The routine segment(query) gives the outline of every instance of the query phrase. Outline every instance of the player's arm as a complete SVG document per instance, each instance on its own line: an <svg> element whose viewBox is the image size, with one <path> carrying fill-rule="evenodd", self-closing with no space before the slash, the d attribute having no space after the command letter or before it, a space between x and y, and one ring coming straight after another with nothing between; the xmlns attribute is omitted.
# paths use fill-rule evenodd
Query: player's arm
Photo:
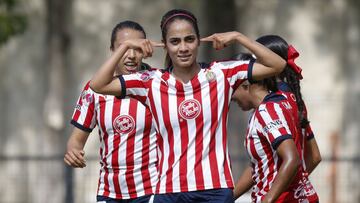
<svg viewBox="0 0 360 203"><path fill-rule="evenodd" d="M76 127L74 127L74 128L69 139L68 140L67 145L67 149L64 158L64 162L68 165L72 167L78 168L82 168L86 166L86 161L84 157L85 153L83 149L89 135L89 132L84 131Z"/></svg>
<svg viewBox="0 0 360 203"><path fill-rule="evenodd" d="M320 152L315 138L313 138L311 139L306 141L305 146L305 160L306 170L310 175L312 172L322 160Z"/></svg>
<svg viewBox="0 0 360 203"><path fill-rule="evenodd" d="M281 194L289 186L293 179L301 163L294 141L291 139L287 139L282 141L278 147L277 146L276 152L282 160L282 163L273 183L269 191L263 198L262 202L264 203L275 202L276 200Z"/></svg>
<svg viewBox="0 0 360 203"><path fill-rule="evenodd" d="M235 200L248 191L254 184L254 183L252 179L252 167L248 165L238 180L233 191L234 197Z"/></svg>
<svg viewBox="0 0 360 203"><path fill-rule="evenodd" d="M105 62L95 74L90 82L90 86L92 90L98 93L103 94L108 94L113 95L120 96L121 92L121 84L118 78L114 78L114 73L117 65L128 49L137 49L141 50L144 58L152 56L153 50L153 46L162 46L162 43L156 43L146 39L131 39L133 40L128 40L121 44L120 44L119 48L115 50L111 57Z"/></svg>
<svg viewBox="0 0 360 203"><path fill-rule="evenodd" d="M250 79L259 80L280 74L286 66L286 61L276 54L269 49L257 42L252 40L241 33L235 31L231 32L221 33L214 34L208 37L201 39L201 41L209 41L213 42L213 47L216 49L222 49L228 45L234 42L239 43L245 47L255 55L257 61L254 65L251 74L253 78Z"/></svg>

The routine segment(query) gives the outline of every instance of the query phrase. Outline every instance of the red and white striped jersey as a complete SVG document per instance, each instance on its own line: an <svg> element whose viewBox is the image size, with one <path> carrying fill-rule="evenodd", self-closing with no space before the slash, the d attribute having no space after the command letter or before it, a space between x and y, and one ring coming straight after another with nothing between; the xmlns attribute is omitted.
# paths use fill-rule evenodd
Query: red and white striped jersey
<svg viewBox="0 0 360 203"><path fill-rule="evenodd" d="M100 176L98 184L98 195L119 199L128 199L155 193L154 192L158 177L158 166L156 138L156 131L152 124L152 117L148 108L135 99L127 97L122 99L117 98L113 96L97 94L91 90L88 83L82 92L75 108L71 123L76 127L88 132L91 132L96 125L98 126L100 142Z"/></svg>
<svg viewBox="0 0 360 203"><path fill-rule="evenodd" d="M279 89L279 93L283 95L291 106L291 112L292 114L298 129L298 133L295 139L296 144L301 146L300 147L299 152L302 163L303 170L302 177L304 185L305 192L307 199L311 202L315 202L319 200L318 196L314 188L309 179L309 176L307 172L306 173L305 154L307 153L305 149L306 142L314 138L314 136L313 132L309 123L307 124L305 128L301 128L300 121L298 117L298 108L295 95L292 93L290 88L287 83L281 81L278 85ZM304 104L303 116L307 118L307 110L305 105Z"/></svg>
<svg viewBox="0 0 360 203"><path fill-rule="evenodd" d="M245 147L250 157L253 170L252 177L255 184L252 190L251 198L253 202L261 202L261 198L270 190L280 168L282 162L281 158L277 155L276 149L284 140L293 138L297 133L296 123L295 123L289 110L290 107L286 100L282 95L274 93L270 93L253 113L249 121L246 138L245 139ZM290 185L287 190L282 193L277 202L301 202L306 200L301 176L303 170L299 169L293 181Z"/></svg>
<svg viewBox="0 0 360 203"><path fill-rule="evenodd" d="M248 69L251 70L254 61L227 61L223 62L215 62L207 67L203 67L188 83L183 83L170 74L170 70L163 71L159 70L146 71L135 74L120 76L122 95L132 95L149 106L155 120L157 128L161 136L158 141L160 162L159 167L160 176L156 191L157 194L165 193L184 192L220 188L233 188L233 182L230 165L227 140L227 117L232 93L242 81L248 78Z"/></svg>

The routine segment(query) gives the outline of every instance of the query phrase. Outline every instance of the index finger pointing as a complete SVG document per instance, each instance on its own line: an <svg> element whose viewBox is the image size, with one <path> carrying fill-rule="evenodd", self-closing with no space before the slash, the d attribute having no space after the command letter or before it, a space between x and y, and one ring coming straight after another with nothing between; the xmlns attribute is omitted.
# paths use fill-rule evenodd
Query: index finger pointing
<svg viewBox="0 0 360 203"><path fill-rule="evenodd" d="M210 42L214 41L214 40L212 36L208 36L208 37L201 38L200 41L203 42Z"/></svg>
<svg viewBox="0 0 360 203"><path fill-rule="evenodd" d="M164 47L165 46L164 43L155 42L151 41L151 45L154 47Z"/></svg>

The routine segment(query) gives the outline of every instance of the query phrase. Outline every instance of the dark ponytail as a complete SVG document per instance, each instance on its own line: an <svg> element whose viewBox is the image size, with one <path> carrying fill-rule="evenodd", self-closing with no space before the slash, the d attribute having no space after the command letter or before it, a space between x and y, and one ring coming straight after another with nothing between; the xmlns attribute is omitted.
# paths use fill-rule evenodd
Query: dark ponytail
<svg viewBox="0 0 360 203"><path fill-rule="evenodd" d="M305 109L305 105L303 100L302 97L299 77L292 68L288 65L287 65L283 71L284 72L280 73L279 78L281 81L286 82L289 86L292 92L295 96L298 108L298 117L300 122L300 126L304 129L309 122L307 118L304 113ZM280 56L285 60L287 61L288 59L288 44L284 39L279 36L275 35L266 35L257 39L256 41L268 48Z"/></svg>
<svg viewBox="0 0 360 203"><path fill-rule="evenodd" d="M189 22L193 27L195 31L197 38L200 39L200 36L196 17L190 12L186 10L180 9L175 9L168 11L162 18L160 26L161 27L163 44L166 44L166 37L168 29L168 25L172 22L177 19L185 20ZM168 53L166 54L165 63L165 68L169 68L173 65L170 57Z"/></svg>

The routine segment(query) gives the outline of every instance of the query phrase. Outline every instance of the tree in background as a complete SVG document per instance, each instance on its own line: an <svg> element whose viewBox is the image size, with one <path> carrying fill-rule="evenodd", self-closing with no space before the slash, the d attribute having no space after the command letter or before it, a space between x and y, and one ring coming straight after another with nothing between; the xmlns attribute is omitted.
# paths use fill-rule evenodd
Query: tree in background
<svg viewBox="0 0 360 203"><path fill-rule="evenodd" d="M0 46L8 41L10 37L19 34L23 33L25 31L27 24L26 16L24 14L17 12L16 8L19 2L16 0L0 0Z"/></svg>

